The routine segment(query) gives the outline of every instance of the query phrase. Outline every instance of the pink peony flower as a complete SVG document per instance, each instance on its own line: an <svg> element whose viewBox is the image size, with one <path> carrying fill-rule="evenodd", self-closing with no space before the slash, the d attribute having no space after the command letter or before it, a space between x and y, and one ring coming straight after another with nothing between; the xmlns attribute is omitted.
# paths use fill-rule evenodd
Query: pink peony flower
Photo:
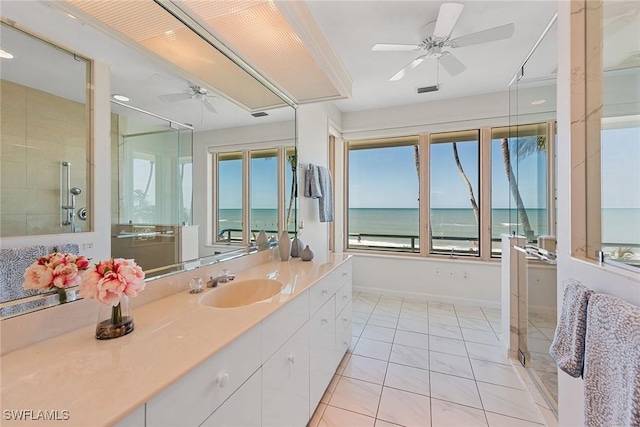
<svg viewBox="0 0 640 427"><path fill-rule="evenodd" d="M53 279L53 271L49 268L44 265L34 263L31 266L27 268L24 275L25 281L23 285L23 289L44 289L48 287L52 283Z"/></svg>
<svg viewBox="0 0 640 427"><path fill-rule="evenodd" d="M100 262L94 266L89 268L83 276L80 286L79 297L97 299L100 303L115 306L119 304L120 298L123 294L131 297L137 296L139 292L145 289L144 273L142 269L136 264L134 260L128 259L117 258Z"/></svg>

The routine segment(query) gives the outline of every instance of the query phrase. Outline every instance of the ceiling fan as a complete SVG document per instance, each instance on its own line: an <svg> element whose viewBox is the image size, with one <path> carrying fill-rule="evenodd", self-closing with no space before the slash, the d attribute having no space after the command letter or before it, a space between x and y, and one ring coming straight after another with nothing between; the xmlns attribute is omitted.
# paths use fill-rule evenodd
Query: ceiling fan
<svg viewBox="0 0 640 427"><path fill-rule="evenodd" d="M468 68L450 52L442 48L458 48L510 38L514 31L514 24L510 23L451 39L450 35L465 5L458 3L443 3L440 8L433 34L425 39L419 44L377 44L373 46L372 51L415 51L420 52L425 51L426 53L416 58L389 79L391 81L397 81L404 77L406 73L419 65L428 58L435 58L451 76L456 76Z"/></svg>
<svg viewBox="0 0 640 427"><path fill-rule="evenodd" d="M200 100L205 108L212 113L217 113L217 111L211 102L210 99L217 97L207 89L195 84L188 82L188 87L185 91L169 94L159 95L159 98L168 102L176 102L191 99L196 99Z"/></svg>

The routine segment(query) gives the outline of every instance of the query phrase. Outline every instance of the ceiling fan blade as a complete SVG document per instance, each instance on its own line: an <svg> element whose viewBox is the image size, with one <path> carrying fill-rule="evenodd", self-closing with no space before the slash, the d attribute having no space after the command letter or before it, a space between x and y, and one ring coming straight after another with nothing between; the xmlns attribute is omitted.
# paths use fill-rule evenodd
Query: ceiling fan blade
<svg viewBox="0 0 640 427"><path fill-rule="evenodd" d="M217 111L215 108L208 99L204 98L203 97L202 101L206 109L212 113L217 113Z"/></svg>
<svg viewBox="0 0 640 427"><path fill-rule="evenodd" d="M451 76L455 76L461 73L468 68L452 54L449 52L443 52L443 54L439 60L440 64Z"/></svg>
<svg viewBox="0 0 640 427"><path fill-rule="evenodd" d="M170 102L175 102L184 100L191 99L191 95L185 92L180 92L182 93L167 94L163 95L159 95L159 98L165 101Z"/></svg>
<svg viewBox="0 0 640 427"><path fill-rule="evenodd" d="M465 5L458 3L443 3L440 8L433 36L439 38L445 38L450 35Z"/></svg>
<svg viewBox="0 0 640 427"><path fill-rule="evenodd" d="M419 65L426 59L427 55L425 55L415 59L402 69L392 76L389 80L391 81L395 81L399 80L405 76L406 72L411 70Z"/></svg>
<svg viewBox="0 0 640 427"><path fill-rule="evenodd" d="M371 51L415 51L420 50L421 46L413 44L386 44L377 44L372 47Z"/></svg>
<svg viewBox="0 0 640 427"><path fill-rule="evenodd" d="M451 40L450 45L452 48L462 47L484 43L505 39L511 38L514 32L515 25L512 23L500 26L462 36Z"/></svg>

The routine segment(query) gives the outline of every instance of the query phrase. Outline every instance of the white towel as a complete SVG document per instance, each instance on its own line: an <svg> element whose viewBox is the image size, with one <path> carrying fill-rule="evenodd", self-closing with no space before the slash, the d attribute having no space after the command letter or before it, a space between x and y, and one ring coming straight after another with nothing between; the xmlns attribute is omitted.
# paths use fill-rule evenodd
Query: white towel
<svg viewBox="0 0 640 427"><path fill-rule="evenodd" d="M330 172L326 167L315 167L317 168L319 184L322 194L319 198L319 214L320 222L333 222L334 220L333 198L332 179Z"/></svg>
<svg viewBox="0 0 640 427"><path fill-rule="evenodd" d="M560 317L555 332L553 342L549 350L549 353L555 361L559 368L573 377L577 377L581 376L583 372L587 307L589 299L593 292L578 282L574 281L569 281L565 287Z"/></svg>
<svg viewBox="0 0 640 427"><path fill-rule="evenodd" d="M334 222L332 178L330 172L327 168L309 164L305 174L304 196L318 199L319 215L320 222Z"/></svg>
<svg viewBox="0 0 640 427"><path fill-rule="evenodd" d="M596 294L590 297L587 312L587 325L584 376L585 410L585 426L640 426L640 308L615 297L602 294Z"/></svg>
<svg viewBox="0 0 640 427"><path fill-rule="evenodd" d="M318 168L312 164L309 164L307 169L305 173L305 177L304 196L316 199L322 197L322 193L319 181L319 177Z"/></svg>

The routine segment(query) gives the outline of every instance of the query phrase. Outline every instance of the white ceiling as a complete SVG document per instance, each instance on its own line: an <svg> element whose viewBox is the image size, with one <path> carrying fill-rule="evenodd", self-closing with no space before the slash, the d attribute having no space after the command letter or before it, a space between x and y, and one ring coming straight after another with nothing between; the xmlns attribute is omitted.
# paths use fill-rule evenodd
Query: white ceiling
<svg viewBox="0 0 640 427"><path fill-rule="evenodd" d="M430 58L400 81L390 82L388 78L421 53L417 52L371 52L374 43L418 43L422 41L420 30L426 24L436 20L441 2L429 1L351 1L307 0L307 5L333 49L341 59L353 82L353 98L333 102L344 112L357 111L437 100L506 90L509 82L555 12L556 1L461 1L465 6L451 36L455 37L513 22L516 29L512 39L450 50L469 68L454 78L441 69L436 82L436 62ZM88 57L98 59L111 65L112 93L126 93L131 99L131 104L184 123L191 123L199 130L255 124L292 118L292 113L286 109L270 110L269 117L256 119L243 109L221 98L211 100L219 114L211 114L195 99L170 104L159 99L158 95L178 92L187 89L186 81L164 67L78 20L71 19L47 2L3 2L1 14L22 25ZM440 91L418 95L415 88L435 84L440 83ZM551 73L556 66L553 62L542 74ZM432 24L423 31L431 32Z"/></svg>
<svg viewBox="0 0 640 427"><path fill-rule="evenodd" d="M451 34L453 38L489 28L510 23L515 23L515 31L511 39L449 50L467 66L467 70L453 78L440 68L437 79L435 60L429 59L407 74L402 80L391 82L389 78L423 52L372 52L371 47L377 43L417 44L422 41L421 28L426 24L436 20L441 3L436 1L350 1L312 0L307 3L317 21L352 77L353 83L353 98L335 103L343 111L355 111L458 97L506 90L511 79L540 35L555 13L556 1L482 1L474 0L458 1L465 6ZM415 88L434 85L440 83L440 91L417 95ZM435 25L431 24L422 31L431 34ZM557 66L554 62L548 71L552 71Z"/></svg>

